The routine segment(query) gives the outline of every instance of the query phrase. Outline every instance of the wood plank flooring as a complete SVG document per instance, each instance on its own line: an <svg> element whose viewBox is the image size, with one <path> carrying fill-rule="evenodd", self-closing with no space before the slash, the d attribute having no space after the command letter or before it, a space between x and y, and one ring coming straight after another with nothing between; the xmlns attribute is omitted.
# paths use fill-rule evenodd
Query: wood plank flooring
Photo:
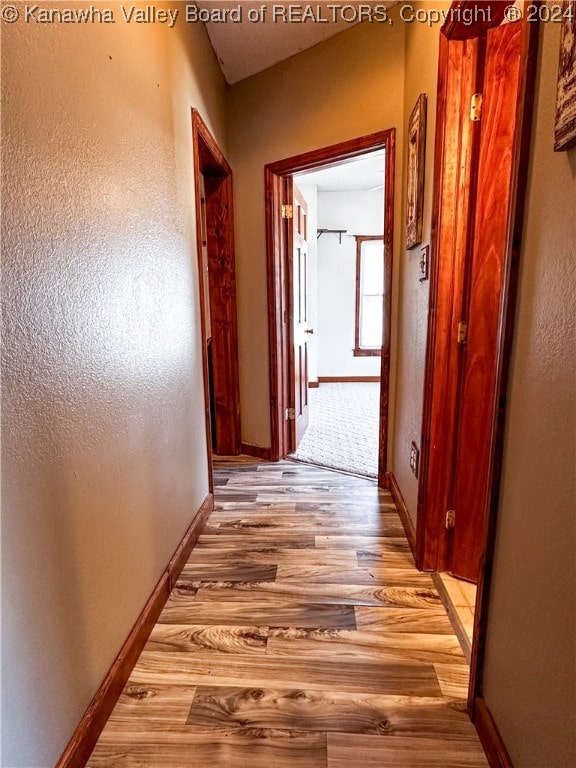
<svg viewBox="0 0 576 768"><path fill-rule="evenodd" d="M360 762L367 768L483 768L488 765L465 709L469 667L430 576L417 572L390 495L377 489L373 481L291 462L267 463L240 457L218 460L215 469L216 507L174 590L88 763L91 768L306 768L352 768Z"/></svg>

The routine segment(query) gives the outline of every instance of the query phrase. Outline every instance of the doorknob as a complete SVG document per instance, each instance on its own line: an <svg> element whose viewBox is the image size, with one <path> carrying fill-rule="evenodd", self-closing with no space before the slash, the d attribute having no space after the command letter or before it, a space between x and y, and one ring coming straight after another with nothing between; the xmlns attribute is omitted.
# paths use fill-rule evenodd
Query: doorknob
<svg viewBox="0 0 576 768"><path fill-rule="evenodd" d="M314 329L306 329L305 332L307 334L314 334Z"/></svg>

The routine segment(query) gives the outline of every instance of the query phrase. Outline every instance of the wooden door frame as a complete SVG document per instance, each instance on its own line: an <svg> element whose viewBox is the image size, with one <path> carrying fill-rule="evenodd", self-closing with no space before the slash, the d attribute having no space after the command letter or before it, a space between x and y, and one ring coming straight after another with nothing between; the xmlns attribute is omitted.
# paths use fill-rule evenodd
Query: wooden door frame
<svg viewBox="0 0 576 768"><path fill-rule="evenodd" d="M209 270L217 277L209 287L209 300L212 313L212 355L217 364L214 369L216 439L218 452L228 455L238 455L241 449L239 377L235 264L232 169L198 111L192 109L192 124L197 252L198 265L206 432L208 465L210 490L213 491L210 404L210 393L206 331L206 298L204 288L202 246L201 176L214 181L205 191L207 215L216 222L213 226L208 225L207 237Z"/></svg>
<svg viewBox="0 0 576 768"><path fill-rule="evenodd" d="M449 64L454 62L449 46L449 40L462 40L475 45L472 38L482 37L501 22L502 2L483 3L494 8L491 23L466 28L462 25L446 24L440 42L431 251L431 274L422 435L421 475L419 484L416 553L417 566L423 570L441 570L446 562L444 510L438 502L445 490L445 477L436 470L452 459L446 435L453 435L454 417L445 411L457 394L458 380L453 374L454 358L453 340L446 331L446 322L457 317L459 307L454 288L463 282L458 270L464 264L462 254L456 253L456 247L448 248L441 238L442 204L447 198L446 182L450 175L445 151L446 141L445 132L450 118L447 100L447 76ZM511 760L483 697L483 681L490 586L493 566L504 444L506 396L514 328L519 262L523 229L539 39L539 24L525 24L523 42L525 61L523 96L518 97L519 118L514 145L514 172L508 220L508 233L504 267L504 281L499 313L499 329L493 397L490 456L486 471L488 480L481 562L477 593L468 700L469 713L477 729L491 765L512 768ZM475 204L466 197L466 189L452 176L452 196L456 212ZM475 9L479 2L472 0L458 0L451 7ZM433 464L431 453L432 444L439 453ZM471 53L470 49L460 58L463 62ZM458 247L466 250L465 242Z"/></svg>
<svg viewBox="0 0 576 768"><path fill-rule="evenodd" d="M293 407L290 383L289 356L291 337L289 312L288 277L289 241L287 221L281 217L281 205L292 201L293 174L321 167L325 165L355 158L380 149L385 149L385 200L384 223L385 262L384 273L385 284L383 322L383 344L381 360L381 378L379 456L378 482L384 487L387 467L389 378L390 370L390 338L394 210L395 142L395 129L393 128L287 158L265 166L265 201L267 268L271 451L271 458L276 461L287 456L289 446L288 425L284 417L286 407Z"/></svg>
<svg viewBox="0 0 576 768"><path fill-rule="evenodd" d="M440 34L431 235L429 303L418 492L415 559L417 567L426 571L445 571L447 559L447 535L445 519L455 459L456 419L460 385L460 358L463 350L454 343L454 327L464 315L467 265L473 236L469 213L475 204L470 192L474 187L474 173L478 152L480 122L471 122L462 104L476 91L483 74L479 66L480 46L478 38L460 39L451 46L452 36ZM449 78L449 71L457 74Z"/></svg>

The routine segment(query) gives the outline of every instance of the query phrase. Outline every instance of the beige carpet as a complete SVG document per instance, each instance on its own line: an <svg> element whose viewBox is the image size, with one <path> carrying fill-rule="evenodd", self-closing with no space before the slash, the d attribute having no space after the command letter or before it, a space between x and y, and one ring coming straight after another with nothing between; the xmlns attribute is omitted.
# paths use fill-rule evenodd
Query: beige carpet
<svg viewBox="0 0 576 768"><path fill-rule="evenodd" d="M326 383L315 389L310 389L310 416L308 428L297 450L292 456L299 460L372 477L377 477L378 452L379 393L380 389L379 383Z"/></svg>

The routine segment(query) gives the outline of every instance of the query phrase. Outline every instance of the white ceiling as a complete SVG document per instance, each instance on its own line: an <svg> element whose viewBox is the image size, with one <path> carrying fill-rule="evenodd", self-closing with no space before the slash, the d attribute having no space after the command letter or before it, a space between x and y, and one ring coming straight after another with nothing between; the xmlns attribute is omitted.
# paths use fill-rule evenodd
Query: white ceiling
<svg viewBox="0 0 576 768"><path fill-rule="evenodd" d="M283 0L274 2L258 0L197 0L197 5L202 12L216 14L225 10L241 8L241 20L238 24L230 20L218 21L214 14L206 24L210 39L227 82L233 84L267 68L348 29L358 21L358 6L393 5L390 1L366 0L339 4L325 0L311 4ZM310 7L315 17L300 22L285 20L278 8L286 9L286 13L303 13ZM249 21L250 10L253 14L265 5L266 9L264 21ZM342 12L349 21L342 18ZM330 11L330 6L338 10ZM333 14L338 17L334 21Z"/></svg>
<svg viewBox="0 0 576 768"><path fill-rule="evenodd" d="M385 156L385 150L379 150L357 158L315 170L301 173L294 176L297 185L316 185L319 191L380 191L384 188Z"/></svg>

